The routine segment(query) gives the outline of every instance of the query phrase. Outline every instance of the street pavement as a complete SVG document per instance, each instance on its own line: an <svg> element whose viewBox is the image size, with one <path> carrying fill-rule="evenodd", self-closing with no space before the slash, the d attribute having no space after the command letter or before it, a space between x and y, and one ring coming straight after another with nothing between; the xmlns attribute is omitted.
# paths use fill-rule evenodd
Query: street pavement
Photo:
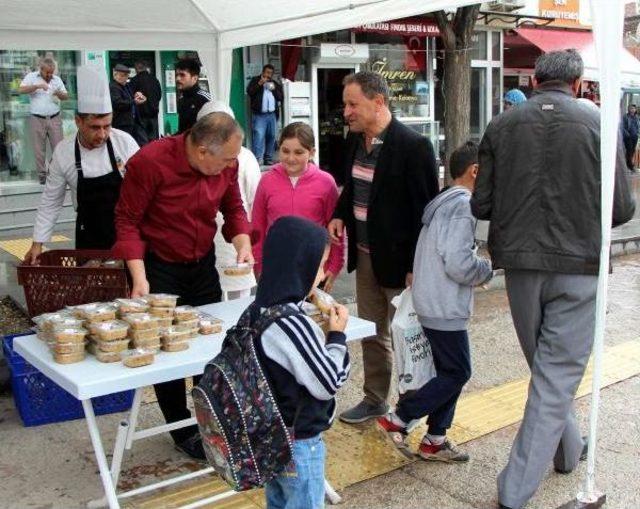
<svg viewBox="0 0 640 509"><path fill-rule="evenodd" d="M101 487L86 425L82 420L30 428L22 427L11 396L0 396L0 436L3 440L0 458L0 508L38 508L65 509L85 507L87 502L101 495ZM419 462L348 488L342 492L344 509L432 508L437 509L496 508L495 478L505 463L518 426L514 425L462 445L471 456L471 461L464 465L448 465ZM623 509L640 507L640 478L637 458L640 439L640 377L636 376L603 390L600 420L597 465L597 486L608 495L607 508ZM527 369L515 337L504 290L497 289L477 293L475 315L470 328L474 374L465 389L466 393L478 391L527 376ZM606 343L612 345L640 339L640 322L637 311L640 301L640 254L616 259L610 282ZM122 487L132 488L152 479L195 468L195 463L175 451L168 436L155 436L135 444L133 450L126 455L121 480ZM529 508L555 508L572 499L580 488L586 467L582 463L574 474L559 475L550 470ZM340 411L357 402L361 398L362 368L360 346L350 345L353 368L350 380L340 392L338 400ZM112 450L117 425L122 413L98 418L106 439L106 450ZM161 415L155 403L148 403L141 408L141 421L144 426L162 423ZM581 423L586 431L589 400L585 397L576 404Z"/></svg>

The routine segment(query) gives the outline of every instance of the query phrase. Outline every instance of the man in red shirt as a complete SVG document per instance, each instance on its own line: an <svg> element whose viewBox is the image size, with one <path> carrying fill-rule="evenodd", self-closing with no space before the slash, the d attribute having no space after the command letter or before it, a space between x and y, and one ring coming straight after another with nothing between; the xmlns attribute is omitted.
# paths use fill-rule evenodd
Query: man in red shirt
<svg viewBox="0 0 640 509"><path fill-rule="evenodd" d="M238 262L253 262L249 235L250 231L238 184L237 160L243 137L242 129L232 117L224 113L213 113L198 121L192 129L181 135L162 139L147 145L127 161L127 170L115 212L117 239L113 248L114 256L125 259L133 279L132 298L152 293L172 293L180 296L178 303L196 306L221 301L221 290L216 266L213 240L216 230L216 215L219 210L224 215L223 237L236 248ZM154 385L159 405L168 424L192 417L186 405L184 379ZM170 431L179 449L194 457L204 459L204 452L196 426Z"/></svg>

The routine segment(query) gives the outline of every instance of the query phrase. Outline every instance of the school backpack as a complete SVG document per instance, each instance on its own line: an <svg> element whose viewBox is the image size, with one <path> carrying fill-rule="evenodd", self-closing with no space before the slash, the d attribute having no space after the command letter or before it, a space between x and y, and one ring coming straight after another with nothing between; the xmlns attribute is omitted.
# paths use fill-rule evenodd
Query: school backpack
<svg viewBox="0 0 640 509"><path fill-rule="evenodd" d="M253 304L245 311L236 325L228 330L220 353L207 364L200 382L192 391L196 417L202 438L204 450L208 461L217 473L236 491L243 491L262 486L280 474L292 459L292 438L285 424L255 351L255 342L275 319L301 313L290 305L280 305L274 306L261 313L257 319L252 319Z"/></svg>

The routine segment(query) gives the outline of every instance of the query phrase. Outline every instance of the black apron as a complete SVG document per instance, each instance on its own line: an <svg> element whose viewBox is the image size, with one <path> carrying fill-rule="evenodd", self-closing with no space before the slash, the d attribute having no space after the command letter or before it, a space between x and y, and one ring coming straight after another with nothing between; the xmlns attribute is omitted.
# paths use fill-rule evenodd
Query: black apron
<svg viewBox="0 0 640 509"><path fill-rule="evenodd" d="M106 143L112 171L100 177L85 178L82 171L79 141L76 135L75 146L75 165L78 173L77 190L76 248L77 249L111 249L116 239L114 222L115 218L115 208L119 198L122 176L118 168L111 140L107 139Z"/></svg>

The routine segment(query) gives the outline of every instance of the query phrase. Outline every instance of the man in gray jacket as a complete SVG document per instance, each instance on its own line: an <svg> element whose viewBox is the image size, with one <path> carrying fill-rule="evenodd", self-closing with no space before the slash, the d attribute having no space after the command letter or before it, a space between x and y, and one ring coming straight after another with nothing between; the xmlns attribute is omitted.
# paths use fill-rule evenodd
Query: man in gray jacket
<svg viewBox="0 0 640 509"><path fill-rule="evenodd" d="M467 327L473 306L473 287L489 280L492 275L491 261L477 256L474 236L476 221L471 213L469 202L478 170L478 146L470 141L454 151L450 158L449 169L454 185L436 197L425 208L422 219L423 224L417 244L413 267L413 301L418 318L431 345L436 375L419 389L402 395L394 412L377 420L402 453L408 452L405 439L410 422L428 415L428 431L418 447L418 456L425 460L452 463L466 462L470 458L446 438L447 429L452 425L456 404L462 389L471 376L471 365Z"/></svg>
<svg viewBox="0 0 640 509"><path fill-rule="evenodd" d="M543 54L536 63L534 83L536 89L529 101L495 118L487 128L480 146L480 169L471 205L473 213L479 219L491 220L488 244L495 268L505 268L507 291L516 333L531 370L531 379L523 421L512 448L508 464L497 479L500 507L519 509L532 497L552 460L557 472L567 473L573 470L586 451L573 411L573 400L591 352L594 331L595 303L601 244L600 224L601 204L600 118L598 112L574 99L580 88L584 63L574 49ZM627 183L624 153L619 142L612 223L616 226L629 221L636 209Z"/></svg>

